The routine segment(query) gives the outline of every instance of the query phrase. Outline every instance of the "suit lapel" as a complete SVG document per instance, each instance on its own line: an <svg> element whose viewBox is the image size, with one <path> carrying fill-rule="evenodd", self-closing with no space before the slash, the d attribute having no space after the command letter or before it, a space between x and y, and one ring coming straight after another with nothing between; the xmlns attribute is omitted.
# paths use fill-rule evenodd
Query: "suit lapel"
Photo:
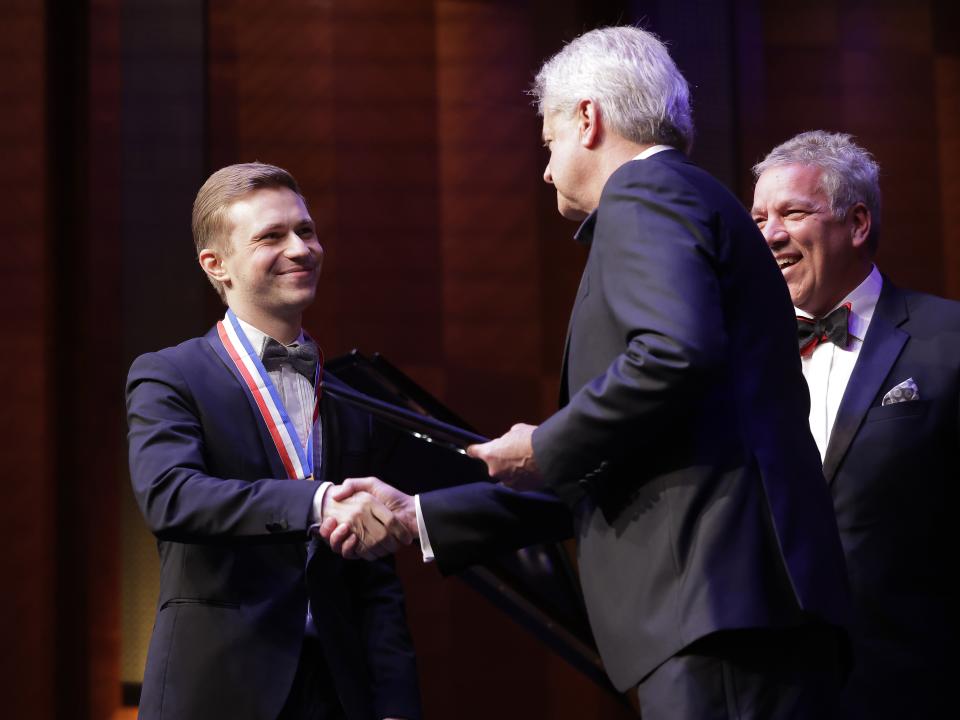
<svg viewBox="0 0 960 720"><path fill-rule="evenodd" d="M572 330L577 311L580 304L589 292L589 273L590 253L592 253L592 240L597 217L596 209L582 222L574 236L575 241L588 246L588 257L586 261L570 316L564 346L560 378L559 407L565 406L569 400L568 359Z"/></svg>
<svg viewBox="0 0 960 720"><path fill-rule="evenodd" d="M322 395L320 401L320 418L321 426L320 430L322 439L319 463L319 469L315 471L315 479L319 481L329 480L335 484L341 481L338 470L334 465L337 457L332 451L334 447L334 440L337 436L338 422L335 403L329 396Z"/></svg>
<svg viewBox="0 0 960 720"><path fill-rule="evenodd" d="M216 326L206 333L205 338L221 361L238 386L236 390L243 393L246 398L255 422L264 452L274 477L279 478L287 478L287 474L282 461L256 402L218 335Z"/></svg>
<svg viewBox="0 0 960 720"><path fill-rule="evenodd" d="M847 385L833 426L825 455L823 469L825 478L828 483L832 482L839 467L875 398L909 337L908 333L898 327L909 318L904 298L885 277L879 299L856 364Z"/></svg>

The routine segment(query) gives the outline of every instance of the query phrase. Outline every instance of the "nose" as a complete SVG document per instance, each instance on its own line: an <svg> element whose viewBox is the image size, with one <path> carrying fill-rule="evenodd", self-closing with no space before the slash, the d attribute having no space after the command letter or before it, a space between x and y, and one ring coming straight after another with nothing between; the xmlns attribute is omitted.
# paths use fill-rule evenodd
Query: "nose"
<svg viewBox="0 0 960 720"><path fill-rule="evenodd" d="M761 231L767 243L768 247L773 248L783 245L789 240L789 235L782 223L778 218L771 217L766 220Z"/></svg>
<svg viewBox="0 0 960 720"><path fill-rule="evenodd" d="M296 231L291 231L288 236L284 253L287 257L296 259L301 258L308 257L314 254L322 255L322 251L317 240L313 237L303 238Z"/></svg>
<svg viewBox="0 0 960 720"><path fill-rule="evenodd" d="M553 181L550 166L549 162L544 169L543 178L545 182L552 185Z"/></svg>

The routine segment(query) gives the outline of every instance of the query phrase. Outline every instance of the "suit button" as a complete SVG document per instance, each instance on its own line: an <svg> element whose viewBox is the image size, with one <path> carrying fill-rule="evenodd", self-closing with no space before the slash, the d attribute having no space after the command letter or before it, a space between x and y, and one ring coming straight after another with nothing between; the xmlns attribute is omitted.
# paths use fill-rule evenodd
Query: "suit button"
<svg viewBox="0 0 960 720"><path fill-rule="evenodd" d="M283 520L266 523L266 527L267 531L273 533L277 532L281 532L287 530L288 526L287 522Z"/></svg>

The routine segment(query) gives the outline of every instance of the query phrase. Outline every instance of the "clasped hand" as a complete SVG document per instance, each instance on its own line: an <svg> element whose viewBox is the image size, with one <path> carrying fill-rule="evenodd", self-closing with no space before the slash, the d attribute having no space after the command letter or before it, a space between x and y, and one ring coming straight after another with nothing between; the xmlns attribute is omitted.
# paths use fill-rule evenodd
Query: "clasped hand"
<svg viewBox="0 0 960 720"><path fill-rule="evenodd" d="M330 546L333 551L348 559L360 558L370 560L396 551L398 543L409 544L419 535L414 498L373 477L347 479L344 483L328 490L323 502L323 518L319 531L320 535ZM468 446L467 455L485 462L491 477L516 490L532 490L541 487L543 482L533 455L532 436L535 426L518 423L501 437L486 443Z"/></svg>
<svg viewBox="0 0 960 720"><path fill-rule="evenodd" d="M346 479L343 484L328 489L323 501L323 519L320 526L320 536L330 545L331 549L346 558L371 560L395 552L399 544L409 545L418 536L415 510L413 498L374 477Z"/></svg>

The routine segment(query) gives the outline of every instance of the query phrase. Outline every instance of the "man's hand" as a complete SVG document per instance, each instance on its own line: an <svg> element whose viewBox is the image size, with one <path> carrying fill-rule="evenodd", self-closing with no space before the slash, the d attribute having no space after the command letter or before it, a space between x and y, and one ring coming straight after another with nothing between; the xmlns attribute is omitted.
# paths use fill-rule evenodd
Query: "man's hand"
<svg viewBox="0 0 960 720"><path fill-rule="evenodd" d="M536 464L533 451L532 435L537 426L525 424L514 424L506 434L486 443L468 446L466 450L468 456L482 460L487 466L489 475L499 480L502 484L517 490L536 490L544 484Z"/></svg>
<svg viewBox="0 0 960 720"><path fill-rule="evenodd" d="M323 531L324 527L344 527L354 539L349 548L350 552L346 557L371 560L396 551L398 541L409 545L413 537L401 520L377 498L358 487L351 492L339 494L335 492L339 487L328 490L323 500L323 522L321 526L321 535L328 540ZM359 482L368 481L380 482L374 478L364 478Z"/></svg>
<svg viewBox="0 0 960 720"><path fill-rule="evenodd" d="M398 542L409 545L418 534L414 498L373 477L346 479L343 484L329 489L324 500L326 506L327 499L335 503L350 503L355 497L368 498L389 514L392 522L383 526L389 535L375 546L376 557L396 550ZM325 510L319 533L327 541L333 551L348 559L361 558L372 559L365 550L368 544L357 530L356 525L349 522L343 522L334 516L328 516Z"/></svg>

